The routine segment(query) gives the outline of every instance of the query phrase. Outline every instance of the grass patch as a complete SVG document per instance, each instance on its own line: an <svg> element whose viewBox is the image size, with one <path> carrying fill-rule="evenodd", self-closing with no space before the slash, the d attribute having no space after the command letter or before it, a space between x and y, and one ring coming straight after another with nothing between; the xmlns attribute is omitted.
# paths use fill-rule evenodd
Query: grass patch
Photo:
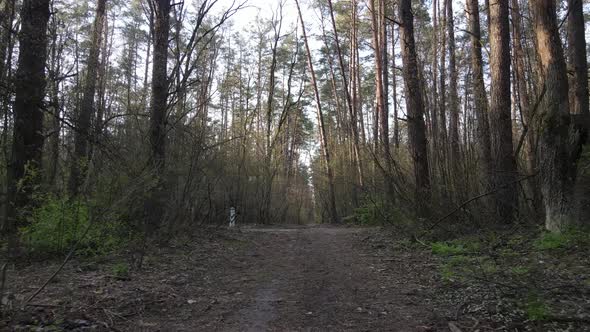
<svg viewBox="0 0 590 332"><path fill-rule="evenodd" d="M535 241L534 245L536 249L541 250L550 250L561 249L566 248L570 246L570 240L569 236L565 234L549 233L543 233L540 238Z"/></svg>
<svg viewBox="0 0 590 332"><path fill-rule="evenodd" d="M534 321L543 321L547 319L549 315L549 310L546 304L542 300L535 296L531 296L525 304L525 311L528 319Z"/></svg>
<svg viewBox="0 0 590 332"><path fill-rule="evenodd" d="M129 279L129 265L125 263L119 263L114 265L111 269L112 274L118 279L121 280L125 280Z"/></svg>
<svg viewBox="0 0 590 332"><path fill-rule="evenodd" d="M479 243L472 241L465 241L453 240L455 241L436 242L432 242L430 245L433 254L441 256L445 256L460 255L465 254L469 252L477 252L480 248Z"/></svg>
<svg viewBox="0 0 590 332"><path fill-rule="evenodd" d="M573 229L560 233L554 233L546 232L542 233L540 237L534 242L534 248L538 250L550 250L567 249L571 248L575 246L585 246L590 245L590 234L584 231Z"/></svg>
<svg viewBox="0 0 590 332"><path fill-rule="evenodd" d="M443 280L447 281L451 281L454 279L461 278L461 274L465 272L465 266L470 263L470 259L466 256L458 255L452 257L444 264L440 268L440 272Z"/></svg>
<svg viewBox="0 0 590 332"><path fill-rule="evenodd" d="M521 276L528 275L530 272L530 268L523 266L518 266L510 268L510 273L517 276Z"/></svg>
<svg viewBox="0 0 590 332"><path fill-rule="evenodd" d="M494 261L490 260L485 260L480 263L480 266L483 272L488 275L497 273L498 271L498 266Z"/></svg>
<svg viewBox="0 0 590 332"><path fill-rule="evenodd" d="M431 249L433 254L442 256L459 255L464 253L468 250L461 244L457 244L446 242L433 242L431 245Z"/></svg>

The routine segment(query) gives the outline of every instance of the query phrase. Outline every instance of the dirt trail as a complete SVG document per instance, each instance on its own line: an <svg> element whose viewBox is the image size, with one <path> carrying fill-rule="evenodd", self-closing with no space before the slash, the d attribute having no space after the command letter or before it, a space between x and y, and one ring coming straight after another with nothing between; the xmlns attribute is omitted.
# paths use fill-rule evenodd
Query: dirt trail
<svg viewBox="0 0 590 332"><path fill-rule="evenodd" d="M257 228L209 233L157 251L148 256L142 270L130 272L129 278L113 278L112 273L116 258L104 263L92 263L82 260L73 261L35 302L40 304L15 313L5 324L11 330L28 330L49 331L54 329L80 331L433 331L446 330L446 318L436 317L434 307L428 300L429 280L421 280L425 267L409 257L392 257L381 242L371 240L380 230L363 228L327 227L282 227L278 228ZM24 299L54 271L58 263L25 265L17 272L11 273L15 300Z"/></svg>
<svg viewBox="0 0 590 332"><path fill-rule="evenodd" d="M380 260L361 243L368 230L354 228L309 227L303 228L252 229L248 231L256 235L257 245L251 255L259 258L244 274L257 279L257 290L246 306L215 326L217 330L240 331L339 331L343 330L358 331L398 331L429 330L428 324L433 312L427 307L416 306L407 296L407 289L400 283L391 283L393 271L379 268ZM403 279L404 275L397 275L398 279ZM384 272L390 275L384 279Z"/></svg>

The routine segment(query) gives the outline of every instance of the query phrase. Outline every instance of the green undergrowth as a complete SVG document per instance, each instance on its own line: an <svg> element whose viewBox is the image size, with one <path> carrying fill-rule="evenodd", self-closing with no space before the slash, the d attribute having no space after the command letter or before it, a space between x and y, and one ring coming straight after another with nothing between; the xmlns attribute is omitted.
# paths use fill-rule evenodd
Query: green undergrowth
<svg viewBox="0 0 590 332"><path fill-rule="evenodd" d="M359 207L354 210L354 214L352 216L345 218L345 222L359 224L365 226L377 226L390 224L394 224L398 227L404 228L413 224L412 220L408 216L403 210L398 207L392 206L385 201L384 201L382 197L376 197L366 196Z"/></svg>
<svg viewBox="0 0 590 332"><path fill-rule="evenodd" d="M501 303L512 302L511 313L520 312L525 320L539 322L547 321L556 316L556 311L561 310L560 301L569 301L579 292L590 292L590 266L588 262L590 251L590 232L574 229L558 234L543 232L534 232L529 229L520 233L484 233L452 240L431 242L427 244L438 266L438 273L443 283L452 287L473 287L482 289L482 292L493 290L494 297L502 298ZM568 313L559 313L567 318Z"/></svg>
<svg viewBox="0 0 590 332"><path fill-rule="evenodd" d="M35 256L47 256L67 253L75 244L77 248L77 253L86 256L94 256L107 254L121 247L130 240L130 232L123 222L115 219L98 221L91 224L90 215L91 203L78 200L49 196L40 200L28 218L27 225L20 228L20 234L21 240L29 254Z"/></svg>
<svg viewBox="0 0 590 332"><path fill-rule="evenodd" d="M433 254L443 256L457 255L464 254L470 252L477 252L480 247L480 243L474 240L467 239L465 240L458 240L435 242L431 242L431 249Z"/></svg>
<svg viewBox="0 0 590 332"><path fill-rule="evenodd" d="M550 250L569 249L574 248L580 246L590 246L590 233L575 229L571 229L561 233L552 233L546 232L542 233L540 237L534 242L534 247L538 250Z"/></svg>
<svg viewBox="0 0 590 332"><path fill-rule="evenodd" d="M128 264L126 263L117 263L111 267L111 271L114 277L120 280L125 280L129 278L130 269Z"/></svg>
<svg viewBox="0 0 590 332"><path fill-rule="evenodd" d="M548 307L543 298L536 294L530 294L527 298L525 302L521 304L523 307L528 319L532 321L543 321L547 319L550 315L550 311Z"/></svg>

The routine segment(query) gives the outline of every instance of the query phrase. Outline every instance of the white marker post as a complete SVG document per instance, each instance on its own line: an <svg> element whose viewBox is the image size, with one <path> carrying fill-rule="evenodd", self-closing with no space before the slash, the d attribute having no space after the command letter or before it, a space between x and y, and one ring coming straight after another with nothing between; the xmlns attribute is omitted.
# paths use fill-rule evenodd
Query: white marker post
<svg viewBox="0 0 590 332"><path fill-rule="evenodd" d="M229 216L229 227L231 228L235 226L236 216L236 212L235 207L230 207Z"/></svg>

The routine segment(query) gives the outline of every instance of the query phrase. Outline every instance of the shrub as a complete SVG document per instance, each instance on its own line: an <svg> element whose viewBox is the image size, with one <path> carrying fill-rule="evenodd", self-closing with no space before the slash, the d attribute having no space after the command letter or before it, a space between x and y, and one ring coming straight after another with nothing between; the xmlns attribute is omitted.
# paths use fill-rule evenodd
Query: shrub
<svg viewBox="0 0 590 332"><path fill-rule="evenodd" d="M370 226L387 224L388 223L394 223L399 226L406 226L411 223L410 221L404 213L399 207L390 206L384 203L381 197L374 197L372 198L366 197L363 201L360 207L356 208L354 211L354 220L360 224Z"/></svg>
<svg viewBox="0 0 590 332"><path fill-rule="evenodd" d="M381 214L380 210L382 210L382 206L379 204L370 203L366 203L356 209L355 208L355 212L356 220L362 225L375 225L383 223L379 219L379 217Z"/></svg>
<svg viewBox="0 0 590 332"><path fill-rule="evenodd" d="M78 250L85 255L95 255L104 254L111 251L120 245L124 236L123 228L120 222L109 220L103 220L89 226L89 215L90 207L80 200L71 200L50 196L41 200L39 204L34 208L26 226L20 229L22 240L30 252L36 254L61 254L67 252L79 240ZM87 230L85 237L81 238Z"/></svg>

